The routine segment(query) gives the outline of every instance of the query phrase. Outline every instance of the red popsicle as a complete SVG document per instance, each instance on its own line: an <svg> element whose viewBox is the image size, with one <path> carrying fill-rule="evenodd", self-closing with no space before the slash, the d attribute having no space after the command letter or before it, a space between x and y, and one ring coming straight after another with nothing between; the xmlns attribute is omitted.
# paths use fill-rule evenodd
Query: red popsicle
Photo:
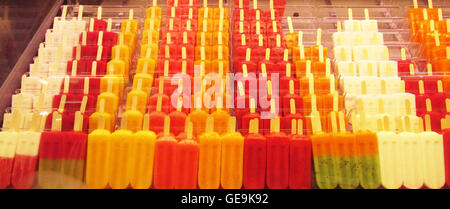
<svg viewBox="0 0 450 209"><path fill-rule="evenodd" d="M244 188L249 189L264 189L265 185L266 163L266 148L267 150L266 142L266 138L262 135L258 133L258 119L251 120L250 129L250 133L245 137L244 142L244 153L243 182Z"/></svg>
<svg viewBox="0 0 450 209"><path fill-rule="evenodd" d="M156 189L173 189L175 185L174 177L176 168L175 165L177 142L173 135L170 134L170 119L167 115L164 120L164 133L159 135L160 136L155 143L155 148L154 171L154 185Z"/></svg>
<svg viewBox="0 0 450 209"><path fill-rule="evenodd" d="M266 136L267 144L267 168L266 170L267 174L266 181L268 188L275 189L284 189L288 187L289 181L289 148L290 140L288 136L284 133L280 131L280 118L278 117L271 120L271 127L270 134Z"/></svg>
<svg viewBox="0 0 450 209"><path fill-rule="evenodd" d="M294 119L291 124L291 134L289 149L289 188L294 189L311 189L311 150L312 146L311 141L309 137L303 135L303 124L304 124L302 119L297 120L296 124L295 119Z"/></svg>
<svg viewBox="0 0 450 209"><path fill-rule="evenodd" d="M175 189L197 189L197 178L199 155L199 146L195 140L193 140L192 131L192 123L189 121L187 121L187 131L186 138L181 140L176 146L175 156L175 174L174 181Z"/></svg>

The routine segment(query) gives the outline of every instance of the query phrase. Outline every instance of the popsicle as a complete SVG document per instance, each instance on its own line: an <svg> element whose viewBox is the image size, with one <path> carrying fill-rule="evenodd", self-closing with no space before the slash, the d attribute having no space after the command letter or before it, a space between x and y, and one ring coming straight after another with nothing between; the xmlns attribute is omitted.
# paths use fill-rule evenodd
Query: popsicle
<svg viewBox="0 0 450 209"><path fill-rule="evenodd" d="M146 11L146 15L147 19L148 17L157 18L161 18L162 12L161 8L158 6L157 5L157 0L153 0L152 2L152 6L147 8Z"/></svg>
<svg viewBox="0 0 450 209"><path fill-rule="evenodd" d="M336 161L338 176L338 181L340 188L347 189L353 189L359 186L359 176L360 172L358 166L358 159L356 155L356 140L355 135L347 132L346 127L347 123L345 123L344 114L342 111L339 111L337 117L335 112L331 112L332 118L332 127L334 133L333 136L335 145L337 161ZM339 124L339 132L337 132L338 124ZM339 123L336 122L339 120Z"/></svg>
<svg viewBox="0 0 450 209"><path fill-rule="evenodd" d="M157 107L158 99L161 98L161 109L158 111L161 111L167 114L169 113L169 98L165 92L167 92L167 90L165 90L165 76L162 76L158 78L158 87L157 91L158 93L151 96L150 95L148 103L149 105L149 111L152 112L157 111Z"/></svg>
<svg viewBox="0 0 450 209"><path fill-rule="evenodd" d="M127 95L126 109L128 110L132 109L133 103L134 98L136 98L136 102L135 106L136 110L142 113L143 114L146 112L147 108L147 100L148 102L147 96L148 96L146 92L143 89L143 79L138 79L136 88L130 91Z"/></svg>
<svg viewBox="0 0 450 209"><path fill-rule="evenodd" d="M62 140L64 136L61 130L62 124L62 118L61 114L56 111L52 112L52 122L51 131L46 131L41 134L41 141L39 149L39 165L38 182L41 187L46 188L56 188L62 184L62 176L60 175L61 169L61 163L63 154L62 151L63 144Z"/></svg>
<svg viewBox="0 0 450 209"><path fill-rule="evenodd" d="M250 105L249 103L250 112L249 112L242 116L241 128L241 132L245 135L248 134L249 126L250 121L256 118L259 119L260 119L260 114L256 112L255 98L250 98Z"/></svg>
<svg viewBox="0 0 450 209"><path fill-rule="evenodd" d="M216 99L217 106L215 111L211 113L211 115L214 119L214 131L218 133L220 135L222 135L226 133L229 125L228 122L230 117L229 113L225 110L223 108L223 101L222 96L217 96Z"/></svg>
<svg viewBox="0 0 450 209"><path fill-rule="evenodd" d="M245 137L244 142L244 153L243 176L243 182L244 188L249 189L263 189L265 186L266 162L267 157L266 154L267 147L266 144L266 139L263 135L259 134L259 128L258 119L254 119L250 121L250 125L249 134Z"/></svg>
<svg viewBox="0 0 450 209"><path fill-rule="evenodd" d="M204 133L200 135L198 139L200 147L199 159L198 182L199 188L204 189L218 189L220 184L221 152L222 137L216 132L214 132L214 119L212 116L208 116L206 120L206 125Z"/></svg>
<svg viewBox="0 0 450 209"><path fill-rule="evenodd" d="M205 110L201 109L202 105L202 103L201 96L197 94L196 96L195 94L195 109L191 111L191 112L188 116L191 120L193 124L193 133L195 137L196 137L205 132L206 122L207 119L209 115ZM201 145L200 145L201 147L203 146Z"/></svg>
<svg viewBox="0 0 450 209"><path fill-rule="evenodd" d="M17 189L28 189L33 186L36 167L38 160L38 155L41 133L44 128L46 115L44 114L41 115L41 108L44 102L45 94L47 91L47 85L43 84L37 105L34 110L32 114L31 121L30 130L19 132L18 131L16 151L14 160L14 164L12 169L11 184ZM4 124L9 123L4 120Z"/></svg>
<svg viewBox="0 0 450 209"><path fill-rule="evenodd" d="M169 115L169 116L171 120L172 133L176 136L177 136L183 132L186 125L185 122L187 117L186 113L182 112L182 108L183 102L182 97L180 96L177 101L177 106L176 111L172 111Z"/></svg>
<svg viewBox="0 0 450 209"><path fill-rule="evenodd" d="M7 187L11 184L11 177L14 160L18 138L18 133L16 132L20 126L20 112L17 110L12 112L12 118L10 122L10 130L6 129L0 132L1 137L0 138L0 169L0 189L3 189ZM5 120L4 127L9 126Z"/></svg>
<svg viewBox="0 0 450 209"><path fill-rule="evenodd" d="M186 118L186 123L187 129L186 138L179 141L176 146L175 157L174 188L177 189L196 189L197 185L199 156L199 145L193 138L192 131L193 133L193 124Z"/></svg>
<svg viewBox="0 0 450 209"><path fill-rule="evenodd" d="M266 135L267 145L267 154L266 183L268 188L275 189L280 189L287 188L289 183L289 143L290 145L289 137L284 133L280 131L280 120L278 116L277 118L271 119L271 127L270 134Z"/></svg>
<svg viewBox="0 0 450 209"><path fill-rule="evenodd" d="M390 119L386 114L383 118L378 118L378 127L379 131L377 132L380 163L380 168L381 182L383 186L388 189L394 189L398 188L403 185L403 181L404 173L403 175L402 154L402 144L398 135L393 132L390 125L391 124Z"/></svg>
<svg viewBox="0 0 450 209"><path fill-rule="evenodd" d="M289 188L294 189L311 189L311 153L312 155L311 146L311 139L307 136L303 135L303 119L291 119L291 132L289 148Z"/></svg>
<svg viewBox="0 0 450 209"><path fill-rule="evenodd" d="M445 176L444 155L443 136L435 132L431 132L431 123L429 115L425 115L424 119L425 131L420 133L420 137L423 144L423 154L424 166L424 184L429 188L434 189L438 189L444 186L445 182Z"/></svg>
<svg viewBox="0 0 450 209"><path fill-rule="evenodd" d="M380 167L377 137L376 133L369 131L367 125L362 121L367 121L363 111L360 116L360 121L357 121L355 114L352 114L352 122L353 132L355 133L356 141L356 153L360 161L358 161L360 170L359 181L362 188L367 189L375 189L379 187L381 183L380 172Z"/></svg>
<svg viewBox="0 0 450 209"><path fill-rule="evenodd" d="M176 169L176 154L177 141L174 136L170 134L170 120L169 116L165 116L164 121L164 129L163 134L159 136L155 143L154 172L153 184L156 189L170 189L174 188L175 184L174 173Z"/></svg>
<svg viewBox="0 0 450 209"><path fill-rule="evenodd" d="M161 109L162 101L162 97L158 95L156 111L150 113L149 117L150 121L150 130L155 132L156 133L160 133L164 131L164 124L166 113L162 112Z"/></svg>
<svg viewBox="0 0 450 209"><path fill-rule="evenodd" d="M322 132L321 124L320 119L320 115L316 110L311 113L311 118L310 118L312 129L313 135L310 136L312 143L312 148L314 160L314 170L316 177L316 182L318 187L322 189L332 189L336 187L338 183L337 167L337 163L336 156L333 155L334 145L334 140L332 140L332 135Z"/></svg>
<svg viewBox="0 0 450 209"><path fill-rule="evenodd" d="M85 181L87 185L93 188L98 189L104 189L108 185L110 168L111 142L111 134L108 129L104 128L107 122L105 118L101 114L98 119L98 124L97 128L88 135L87 149L86 162L86 168Z"/></svg>
<svg viewBox="0 0 450 209"><path fill-rule="evenodd" d="M241 189L243 182L243 169L244 141L244 137L238 132L236 132L236 117L229 117L227 124L227 132L222 135L221 170L221 184L222 188L227 189Z"/></svg>

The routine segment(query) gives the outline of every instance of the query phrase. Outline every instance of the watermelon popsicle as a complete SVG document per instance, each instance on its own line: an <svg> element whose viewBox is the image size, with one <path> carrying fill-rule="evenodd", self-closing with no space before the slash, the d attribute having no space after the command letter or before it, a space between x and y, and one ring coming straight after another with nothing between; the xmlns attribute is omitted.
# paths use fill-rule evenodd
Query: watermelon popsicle
<svg viewBox="0 0 450 209"><path fill-rule="evenodd" d="M227 189L239 189L242 187L243 175L243 166L244 144L244 137L238 132L236 132L236 117L229 117L227 125L228 125L227 130L222 136L221 165L221 184L222 188Z"/></svg>
<svg viewBox="0 0 450 209"><path fill-rule="evenodd" d="M180 140L176 146L175 157L174 188L177 189L193 189L197 188L198 169L199 157L199 145L193 137L193 125L189 118L187 118L185 123L186 125L186 138Z"/></svg>
<svg viewBox="0 0 450 209"><path fill-rule="evenodd" d="M61 159L63 155L62 150L63 144L62 146L63 133L61 132L62 120L62 116L56 111L52 113L52 124L51 131L46 131L41 134L41 141L39 151L39 165L38 182L40 187L47 188L56 188L62 185L62 181L60 173L61 169Z"/></svg>
<svg viewBox="0 0 450 209"><path fill-rule="evenodd" d="M294 189L311 189L311 156L312 152L311 147L311 139L307 136L303 135L303 119L291 119L291 132L289 148L289 188Z"/></svg>
<svg viewBox="0 0 450 209"><path fill-rule="evenodd" d="M244 153L243 176L243 182L244 188L249 189L263 189L265 186L266 162L267 157L266 154L267 147L266 144L266 139L263 135L259 134L259 122L257 118L250 121L250 125L249 134L245 137L244 142Z"/></svg>
<svg viewBox="0 0 450 209"><path fill-rule="evenodd" d="M37 105L32 115L31 121L30 130L21 132L18 133L18 137L15 157L12 171L12 175L11 182L14 188L21 189L28 189L33 186L37 163L38 159L38 155L41 133L44 128L46 115L41 113L41 107L44 102L45 94L47 91L47 85L43 84Z"/></svg>
<svg viewBox="0 0 450 209"><path fill-rule="evenodd" d="M146 189L150 188L152 184L154 163L154 154L155 150L156 134L149 130L149 115L145 114L143 119L143 123L142 130L135 133L134 139L132 143L133 163L133 168L130 182L131 186L135 189Z"/></svg>
<svg viewBox="0 0 450 209"><path fill-rule="evenodd" d="M16 132L20 126L21 120L21 113L17 110L12 111L12 118L10 122L4 121L3 128L5 129L0 132L1 137L0 138L0 163L1 167L0 172L0 189L3 189L7 187L11 184L11 177L13 166L16 149L18 138L18 133ZM7 129L5 128L11 126Z"/></svg>

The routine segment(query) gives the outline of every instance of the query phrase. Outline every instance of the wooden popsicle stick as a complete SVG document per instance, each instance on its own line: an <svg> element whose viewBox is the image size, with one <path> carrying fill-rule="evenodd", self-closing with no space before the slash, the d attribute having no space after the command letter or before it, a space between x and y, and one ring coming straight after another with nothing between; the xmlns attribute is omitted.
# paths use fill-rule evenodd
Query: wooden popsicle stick
<svg viewBox="0 0 450 209"><path fill-rule="evenodd" d="M309 93L310 95L314 95L314 78L311 76L308 81L310 82L308 84L309 88Z"/></svg>
<svg viewBox="0 0 450 209"><path fill-rule="evenodd" d="M61 130L61 115L57 112L53 112L52 119L51 131L56 132L60 132ZM14 128L13 130L15 130Z"/></svg>
<svg viewBox="0 0 450 209"><path fill-rule="evenodd" d="M290 99L290 113L292 114L296 114L296 107L295 100L294 99Z"/></svg>
<svg viewBox="0 0 450 209"><path fill-rule="evenodd" d="M89 93L90 83L90 79L89 77L85 77L84 80L83 94L88 95Z"/></svg>
<svg viewBox="0 0 450 209"><path fill-rule="evenodd" d="M445 99L446 111L448 113L450 113L450 99L446 98L448 99Z"/></svg>
<svg viewBox="0 0 450 209"><path fill-rule="evenodd" d="M367 8L364 9L365 20L369 20L370 19L369 14L369 12Z"/></svg>
<svg viewBox="0 0 450 209"><path fill-rule="evenodd" d="M210 116L208 116L206 121L205 128L205 132L214 132L214 117Z"/></svg>
<svg viewBox="0 0 450 209"><path fill-rule="evenodd" d="M241 36L241 45L244 46L246 45L246 37L243 33Z"/></svg>
<svg viewBox="0 0 450 209"><path fill-rule="evenodd" d="M219 8L222 8L223 10L223 0L219 0Z"/></svg>
<svg viewBox="0 0 450 209"><path fill-rule="evenodd" d="M428 0L428 4L429 8L433 8L433 4L432 0Z"/></svg>
<svg viewBox="0 0 450 209"><path fill-rule="evenodd" d="M409 66L410 75L415 75L415 69L414 64L411 63Z"/></svg>
<svg viewBox="0 0 450 209"><path fill-rule="evenodd" d="M338 131L336 115L336 112L332 111L334 112L330 112L331 124L332 133L336 134Z"/></svg>
<svg viewBox="0 0 450 209"><path fill-rule="evenodd" d="M219 76L222 77L223 77L224 73L224 62L223 61L219 61L218 66L219 64L218 68L219 66Z"/></svg>
<svg viewBox="0 0 450 209"><path fill-rule="evenodd" d="M303 33L304 32L300 31L298 33L298 46L301 46L299 47L303 46ZM302 53L300 53L300 56L302 56ZM304 57L304 52L303 55Z"/></svg>
<svg viewBox="0 0 450 209"><path fill-rule="evenodd" d="M155 7L157 6L157 0L153 0L153 2L152 6Z"/></svg>
<svg viewBox="0 0 450 209"><path fill-rule="evenodd" d="M187 118L186 121L185 125L187 126L186 137L186 138L191 140L193 137L193 124L190 120L190 119Z"/></svg>
<svg viewBox="0 0 450 209"><path fill-rule="evenodd" d="M297 122L298 127L297 128L297 134L301 136L302 134L303 136L303 121L302 119L298 119Z"/></svg>
<svg viewBox="0 0 450 209"><path fill-rule="evenodd" d="M93 32L94 30L94 18L90 18L89 27L89 32ZM85 43L82 45L87 45Z"/></svg>
<svg viewBox="0 0 450 209"><path fill-rule="evenodd" d="M244 20L244 11L245 10L241 9L239 11L239 16L240 18L239 19L241 24Z"/></svg>
<svg viewBox="0 0 450 209"><path fill-rule="evenodd" d="M330 93L333 94L335 93L335 77L332 73L329 77L330 79L330 83L329 81L330 85Z"/></svg>
<svg viewBox="0 0 450 209"><path fill-rule="evenodd" d="M274 119L270 119L270 133L274 133L275 131L275 123Z"/></svg>
<svg viewBox="0 0 450 209"><path fill-rule="evenodd" d="M272 21L272 25L273 33L278 33L277 26L277 25L276 21Z"/></svg>
<svg viewBox="0 0 450 209"><path fill-rule="evenodd" d="M65 20L67 15L67 5L64 5L62 9L61 20Z"/></svg>
<svg viewBox="0 0 450 209"><path fill-rule="evenodd" d="M382 81L381 79L381 94L387 94L386 83L387 82L383 79Z"/></svg>
<svg viewBox="0 0 450 209"><path fill-rule="evenodd" d="M256 11L258 4L257 0L253 0L253 9L255 9Z"/></svg>
<svg viewBox="0 0 450 209"><path fill-rule="evenodd" d="M243 84L240 80L238 83L238 91L240 96L244 96L245 95L244 92Z"/></svg>
<svg viewBox="0 0 450 209"><path fill-rule="evenodd" d="M76 60L72 61L72 63L71 76L76 76L77 74L77 68L78 64L77 66L78 61Z"/></svg>
<svg viewBox="0 0 450 209"><path fill-rule="evenodd" d="M81 5L79 6L78 15L78 20L82 20L83 14L83 7L84 9L83 5Z"/></svg>
<svg viewBox="0 0 450 209"><path fill-rule="evenodd" d="M111 32L112 30L112 19L110 18L108 18L107 23L107 32Z"/></svg>
<svg viewBox="0 0 450 209"><path fill-rule="evenodd" d="M190 6L189 10L188 14L189 12L188 16L188 19L193 19L193 8L191 7Z"/></svg>
<svg viewBox="0 0 450 209"><path fill-rule="evenodd" d="M406 115L408 115L408 116L412 114L411 104L410 100L406 99L405 100L405 107Z"/></svg>
<svg viewBox="0 0 450 209"><path fill-rule="evenodd" d="M413 0L413 8L418 8L418 4L417 0Z"/></svg>
<svg viewBox="0 0 450 209"><path fill-rule="evenodd" d="M294 80L289 80L289 94L294 94Z"/></svg>
<svg viewBox="0 0 450 209"><path fill-rule="evenodd" d="M339 101L339 96L337 92L334 92L333 95L333 105L332 103L333 107L332 106L333 110L334 111L336 111L334 112L338 111Z"/></svg>
<svg viewBox="0 0 450 209"><path fill-rule="evenodd" d="M249 133L256 134L259 132L259 120L256 118L249 121L250 124L249 125Z"/></svg>
<svg viewBox="0 0 450 209"><path fill-rule="evenodd" d="M261 34L260 28L261 30L260 22L258 22L260 21L256 22L256 34Z"/></svg>
<svg viewBox="0 0 450 209"><path fill-rule="evenodd" d="M283 61L287 62L289 59L289 50L287 49L286 48L283 52Z"/></svg>
<svg viewBox="0 0 450 209"><path fill-rule="evenodd" d="M240 34L244 33L244 29L243 31L244 26L242 21L240 22L239 23L239 33L242 33Z"/></svg>
<svg viewBox="0 0 450 209"><path fill-rule="evenodd" d="M363 95L367 94L367 84L365 80L364 80L362 81L361 82L361 92Z"/></svg>
<svg viewBox="0 0 450 209"><path fill-rule="evenodd" d="M103 113L105 112L105 99L103 98L99 100L99 108L98 112Z"/></svg>
<svg viewBox="0 0 450 209"><path fill-rule="evenodd" d="M319 45L319 62L324 62L324 58L323 47L322 45Z"/></svg>
<svg viewBox="0 0 450 209"><path fill-rule="evenodd" d="M271 114L275 114L276 112L276 108L275 99L273 98L271 98L270 103L270 112Z"/></svg>
<svg viewBox="0 0 450 209"><path fill-rule="evenodd" d="M447 121L443 118L442 117L440 121L441 123L441 130L443 130L447 129L446 122Z"/></svg>
<svg viewBox="0 0 450 209"><path fill-rule="evenodd" d="M170 118L169 116L165 116L164 119L164 124L163 135L166 136L170 136Z"/></svg>
<svg viewBox="0 0 450 209"><path fill-rule="evenodd" d="M158 93L162 95L164 91L164 77L160 77L159 80L159 84L158 88L159 92Z"/></svg>
<svg viewBox="0 0 450 209"><path fill-rule="evenodd" d="M88 99L88 97L87 96L83 96L82 101L80 107L80 112L84 114L86 110Z"/></svg>
<svg viewBox="0 0 450 209"><path fill-rule="evenodd" d="M138 98L137 96L133 96L132 99L131 110L136 111L137 109L138 102ZM159 96L158 98L160 98ZM161 111L160 109L159 111Z"/></svg>
<svg viewBox="0 0 450 209"><path fill-rule="evenodd" d="M131 9L129 11L129 20L133 19L134 15L134 11L135 10Z"/></svg>
<svg viewBox="0 0 450 209"><path fill-rule="evenodd" d="M250 61L251 55L251 48L247 48L246 51L246 61Z"/></svg>
<svg viewBox="0 0 450 209"><path fill-rule="evenodd" d="M405 48L401 48L401 60L406 60L406 52Z"/></svg>
<svg viewBox="0 0 450 209"><path fill-rule="evenodd" d="M432 108L431 101L428 97L426 100L426 111L428 112L432 112Z"/></svg>
<svg viewBox="0 0 450 209"><path fill-rule="evenodd" d="M244 77L248 77L248 73L247 66L246 64L242 64L242 68L243 74Z"/></svg>
<svg viewBox="0 0 450 209"><path fill-rule="evenodd" d="M352 9L350 8L348 8L348 19L351 20L353 19Z"/></svg>
<svg viewBox="0 0 450 209"><path fill-rule="evenodd" d="M448 45L446 48L446 59L450 59L450 48Z"/></svg>
<svg viewBox="0 0 450 209"><path fill-rule="evenodd" d="M384 106L384 100L381 98L379 98L378 101L378 105L379 111L378 109L379 113L385 113Z"/></svg>
<svg viewBox="0 0 450 209"><path fill-rule="evenodd" d="M201 46L205 46L206 44L206 37L205 32L201 32L200 34L201 38Z"/></svg>
<svg viewBox="0 0 450 209"><path fill-rule="evenodd" d="M162 109L162 97L160 96L157 97L157 102L156 111L160 112Z"/></svg>
<svg viewBox="0 0 450 209"><path fill-rule="evenodd" d="M261 63L261 73L263 77L267 78L267 74L266 65L265 63Z"/></svg>
<svg viewBox="0 0 450 209"><path fill-rule="evenodd" d="M265 60L270 60L270 48L266 48L265 53Z"/></svg>
<svg viewBox="0 0 450 209"><path fill-rule="evenodd" d="M390 119L386 114L383 118L384 131L392 131L390 125Z"/></svg>
<svg viewBox="0 0 450 209"><path fill-rule="evenodd" d="M178 7L178 0L174 0L174 7Z"/></svg>
<svg viewBox="0 0 450 209"><path fill-rule="evenodd" d="M174 18L176 16L175 7L171 7L171 13L170 11L171 15L171 18Z"/></svg>
<svg viewBox="0 0 450 209"><path fill-rule="evenodd" d="M297 123L296 119L292 119L291 122L291 134L293 135L297 134Z"/></svg>
<svg viewBox="0 0 450 209"><path fill-rule="evenodd" d="M220 48L223 43L223 36L222 32L218 32L218 44Z"/></svg>
<svg viewBox="0 0 450 209"><path fill-rule="evenodd" d="M326 70L325 73L326 77L329 77L331 74L331 60L328 58L326 58L325 61L326 66Z"/></svg>
<svg viewBox="0 0 450 209"><path fill-rule="evenodd" d="M419 94L424 94L424 85L423 80L419 80L418 82L419 90Z"/></svg>
<svg viewBox="0 0 450 209"><path fill-rule="evenodd" d="M83 123L83 117L80 111L76 111L75 114L74 121L74 125L73 130L77 132L78 132L82 131Z"/></svg>
<svg viewBox="0 0 450 209"><path fill-rule="evenodd" d="M276 40L276 45L277 47L281 47L281 36L278 34L277 33Z"/></svg>
<svg viewBox="0 0 450 209"><path fill-rule="evenodd" d="M397 116L395 120L396 120L396 126L397 130L399 133L404 132L405 132L404 121L401 116Z"/></svg>
<svg viewBox="0 0 450 209"><path fill-rule="evenodd" d="M174 22L173 18L170 18L169 21L169 31L173 31L174 29L174 24L173 20Z"/></svg>
<svg viewBox="0 0 450 209"><path fill-rule="evenodd" d="M442 80L438 80L437 83L437 87L438 93L443 93L443 87Z"/></svg>
<svg viewBox="0 0 450 209"><path fill-rule="evenodd" d="M255 113L256 104L255 103L255 99L254 98L250 98L250 113Z"/></svg>
<svg viewBox="0 0 450 209"><path fill-rule="evenodd" d="M292 19L289 15L287 18L287 20L289 29L289 33L294 33L293 22L292 24Z"/></svg>
<svg viewBox="0 0 450 209"><path fill-rule="evenodd" d="M143 120L142 130L147 131L149 131L150 123L149 115L148 113L144 115Z"/></svg>
<svg viewBox="0 0 450 209"><path fill-rule="evenodd" d="M167 77L169 73L169 62L170 61L166 60L164 62L164 72L163 73L164 77Z"/></svg>
<svg viewBox="0 0 450 209"><path fill-rule="evenodd" d="M268 80L267 83L267 90L268 96L271 96L272 94L272 84L271 80Z"/></svg>
<svg viewBox="0 0 450 209"><path fill-rule="evenodd" d="M425 130L426 132L430 132L432 131L431 124L430 116L431 115L427 114L424 116L425 126Z"/></svg>
<svg viewBox="0 0 450 209"><path fill-rule="evenodd" d="M338 21L336 26L337 28L337 32L341 32L342 30L342 26L340 21Z"/></svg>
<svg viewBox="0 0 450 209"><path fill-rule="evenodd" d="M62 94L59 105L58 110L59 113L63 113L64 111L66 100L66 95L64 94L63 96Z"/></svg>
<svg viewBox="0 0 450 209"><path fill-rule="evenodd" d="M427 67L426 65L427 70L427 74L428 76L432 76L433 73L432 68L432 64L431 63L427 63Z"/></svg>
<svg viewBox="0 0 450 209"><path fill-rule="evenodd" d="M317 112L312 112L311 115L311 119L312 131L314 135L316 135L322 133L321 123L320 118L320 114L316 111Z"/></svg>
<svg viewBox="0 0 450 209"><path fill-rule="evenodd" d="M270 9L271 20L275 20L275 10L274 9Z"/></svg>
<svg viewBox="0 0 450 209"><path fill-rule="evenodd" d="M434 30L435 45L438 46L440 46L440 42L439 35L437 30ZM432 20L430 22L430 25L434 25L435 24L431 24L435 22Z"/></svg>
<svg viewBox="0 0 450 209"><path fill-rule="evenodd" d="M438 8L438 20L441 21L443 20L442 9L440 8Z"/></svg>
<svg viewBox="0 0 450 209"><path fill-rule="evenodd" d="M69 92L70 77L69 76L65 76L64 78L63 93L66 94Z"/></svg>

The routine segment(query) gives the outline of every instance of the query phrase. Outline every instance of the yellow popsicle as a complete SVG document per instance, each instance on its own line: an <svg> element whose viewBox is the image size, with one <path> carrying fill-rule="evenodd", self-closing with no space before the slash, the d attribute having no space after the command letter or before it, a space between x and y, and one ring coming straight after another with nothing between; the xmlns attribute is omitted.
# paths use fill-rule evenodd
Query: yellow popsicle
<svg viewBox="0 0 450 209"><path fill-rule="evenodd" d="M149 116L147 113L144 117L143 128L142 130L136 133L133 142L133 161L132 159L133 166L133 170L131 178L131 184L133 188L138 189L147 189L151 187L153 175L154 155L156 138L156 134L153 132L148 130L149 126Z"/></svg>
<svg viewBox="0 0 450 209"><path fill-rule="evenodd" d="M239 189L242 187L243 175L243 163L244 141L244 137L240 133L235 131L236 125L236 117L230 117L228 121L228 129L226 133L222 136L221 173L221 184L224 189Z"/></svg>
<svg viewBox="0 0 450 209"><path fill-rule="evenodd" d="M214 121L213 117L209 116L206 122L206 132L201 135L198 139L200 147L199 160L198 184L201 189L218 189L220 184L221 150L221 139L220 135L213 131L214 129Z"/></svg>

